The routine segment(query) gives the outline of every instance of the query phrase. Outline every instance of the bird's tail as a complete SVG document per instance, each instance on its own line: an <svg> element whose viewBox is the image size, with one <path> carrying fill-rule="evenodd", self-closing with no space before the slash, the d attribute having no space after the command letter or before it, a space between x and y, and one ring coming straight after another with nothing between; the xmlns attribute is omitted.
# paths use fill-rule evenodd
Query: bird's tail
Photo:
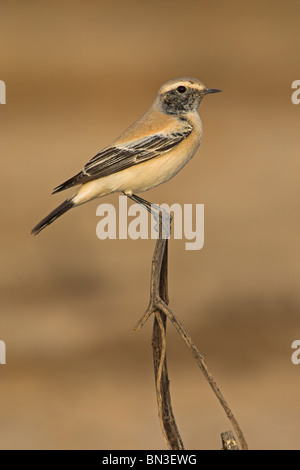
<svg viewBox="0 0 300 470"><path fill-rule="evenodd" d="M55 209L47 216L43 219L35 226L31 232L31 234L36 235L46 227L52 223L59 217L61 216L68 211L74 206L74 204L71 199L67 199L59 206Z"/></svg>

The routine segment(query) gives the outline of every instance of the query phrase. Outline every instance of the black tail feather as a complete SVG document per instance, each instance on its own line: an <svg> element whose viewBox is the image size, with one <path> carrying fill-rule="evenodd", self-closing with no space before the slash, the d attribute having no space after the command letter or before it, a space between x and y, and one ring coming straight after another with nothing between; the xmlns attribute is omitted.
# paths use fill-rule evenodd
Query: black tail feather
<svg viewBox="0 0 300 470"><path fill-rule="evenodd" d="M78 174L61 184L55 188L54 189L52 193L53 194L55 194L59 192L70 188L74 186L79 185L81 181L82 173L78 173Z"/></svg>
<svg viewBox="0 0 300 470"><path fill-rule="evenodd" d="M74 203L70 200L68 199L65 201L59 206L55 209L47 216L36 225L31 232L31 234L36 235L46 227L52 223L59 217L71 209L74 205Z"/></svg>

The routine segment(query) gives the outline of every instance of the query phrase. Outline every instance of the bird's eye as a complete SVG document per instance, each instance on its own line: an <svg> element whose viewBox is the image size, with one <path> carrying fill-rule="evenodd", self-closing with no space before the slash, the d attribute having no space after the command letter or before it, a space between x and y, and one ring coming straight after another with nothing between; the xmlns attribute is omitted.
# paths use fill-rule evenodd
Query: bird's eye
<svg viewBox="0 0 300 470"><path fill-rule="evenodd" d="M186 87L184 86L178 86L177 90L179 93L183 93L186 92Z"/></svg>

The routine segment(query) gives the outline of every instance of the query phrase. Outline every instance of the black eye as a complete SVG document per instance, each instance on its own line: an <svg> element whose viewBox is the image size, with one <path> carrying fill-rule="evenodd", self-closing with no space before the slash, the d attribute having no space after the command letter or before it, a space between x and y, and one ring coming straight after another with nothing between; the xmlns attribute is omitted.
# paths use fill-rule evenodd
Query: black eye
<svg viewBox="0 0 300 470"><path fill-rule="evenodd" d="M186 87L184 86L178 86L177 90L179 93L183 93L186 92Z"/></svg>

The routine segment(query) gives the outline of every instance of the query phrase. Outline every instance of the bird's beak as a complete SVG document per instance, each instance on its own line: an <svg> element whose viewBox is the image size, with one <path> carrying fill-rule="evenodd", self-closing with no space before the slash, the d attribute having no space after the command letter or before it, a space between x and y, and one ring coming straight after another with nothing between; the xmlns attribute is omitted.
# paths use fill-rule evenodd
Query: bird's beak
<svg viewBox="0 0 300 470"><path fill-rule="evenodd" d="M202 91L202 94L207 95L205 94L217 93L222 91L223 90L215 89L206 89Z"/></svg>

